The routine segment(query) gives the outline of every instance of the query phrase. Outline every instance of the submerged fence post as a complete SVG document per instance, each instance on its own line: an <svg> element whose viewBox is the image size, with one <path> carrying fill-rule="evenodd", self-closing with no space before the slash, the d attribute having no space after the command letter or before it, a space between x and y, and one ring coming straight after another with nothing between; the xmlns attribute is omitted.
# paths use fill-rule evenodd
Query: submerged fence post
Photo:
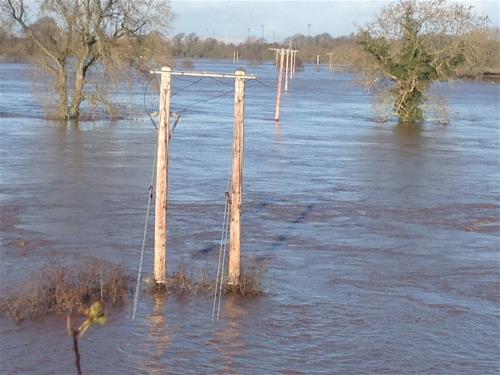
<svg viewBox="0 0 500 375"><path fill-rule="evenodd" d="M159 122L157 152L156 177L155 220L154 253L154 280L156 284L166 284L167 256L167 231L168 233L167 218L168 186L168 157L170 122L171 75L171 67L162 67L161 72L160 102L159 109Z"/></svg>
<svg viewBox="0 0 500 375"><path fill-rule="evenodd" d="M234 126L233 152L232 169L231 198L230 244L228 281L230 285L239 285L240 281L240 271L241 267L240 263L241 253L241 217L242 195L243 171L244 141L244 107L245 85L245 71L239 68L235 73L236 77L235 81Z"/></svg>
<svg viewBox="0 0 500 375"><path fill-rule="evenodd" d="M277 95L276 101L275 116L275 121L279 121L280 115L280 108L281 96L282 86L283 74L284 56L285 52L283 48L280 51L280 62L278 78Z"/></svg>

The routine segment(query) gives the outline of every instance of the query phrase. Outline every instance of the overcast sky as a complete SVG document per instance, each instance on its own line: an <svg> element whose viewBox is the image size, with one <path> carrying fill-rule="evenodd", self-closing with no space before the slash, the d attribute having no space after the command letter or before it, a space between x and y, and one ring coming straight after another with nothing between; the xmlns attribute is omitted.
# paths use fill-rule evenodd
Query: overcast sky
<svg viewBox="0 0 500 375"><path fill-rule="evenodd" d="M359 1L329 0L318 1L314 0L293 1L287 0L254 0L250 1L236 0L225 0L221 1L203 0L194 1L182 0L172 0L171 4L176 17L170 34L174 35L181 32L189 33L194 32L203 38L210 37L236 42L243 41L248 35L259 38L263 35L268 41L281 40L285 37L298 33L308 35L310 29L311 35L327 32L334 36L344 35L356 31L356 25L363 25L372 20L374 15L382 6L391 2L390 0ZM500 0L490 1L461 1L473 5L478 13L488 15L492 25L499 26L500 10Z"/></svg>

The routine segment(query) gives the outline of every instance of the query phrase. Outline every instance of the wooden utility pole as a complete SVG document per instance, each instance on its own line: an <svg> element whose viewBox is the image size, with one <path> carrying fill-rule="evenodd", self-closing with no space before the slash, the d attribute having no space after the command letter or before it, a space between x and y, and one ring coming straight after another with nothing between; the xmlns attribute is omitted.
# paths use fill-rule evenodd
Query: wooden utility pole
<svg viewBox="0 0 500 375"><path fill-rule="evenodd" d="M331 52L326 54L329 56L329 68L331 71L332 67L332 56L335 54Z"/></svg>
<svg viewBox="0 0 500 375"><path fill-rule="evenodd" d="M230 232L229 268L228 277L228 281L230 285L239 285L240 281L241 235L241 216L242 196L243 174L244 140L244 107L245 85L245 72L242 68L235 72L236 80L235 78L234 127L233 152L232 169L231 197L230 206L231 211Z"/></svg>
<svg viewBox="0 0 500 375"><path fill-rule="evenodd" d="M233 53L233 64L236 63L240 62L239 61L239 50L234 50Z"/></svg>
<svg viewBox="0 0 500 375"><path fill-rule="evenodd" d="M268 49L275 52L275 64L277 68L279 67L278 64L278 60L279 52L282 50L279 48L270 48Z"/></svg>
<svg viewBox="0 0 500 375"><path fill-rule="evenodd" d="M171 74L171 67L162 67L161 72L160 102L159 109L159 122L157 152L156 179L155 218L154 255L154 280L156 284L166 284L167 256L167 231L168 233L167 218L168 184L168 154L170 123Z"/></svg>
<svg viewBox="0 0 500 375"><path fill-rule="evenodd" d="M151 74L161 74L160 101L160 120L158 132L156 183L155 224L154 280L156 284L166 284L167 254L167 208L168 186L168 151L170 127L170 116L171 76L225 78L235 79L235 129L233 149L230 238L229 271L229 282L238 286L240 274L240 245L242 189L243 172L244 124L244 104L245 80L257 78L253 75L247 75L243 69L239 69L233 74L227 74L203 72L172 71L170 67L162 67L161 71L150 71Z"/></svg>
<svg viewBox="0 0 500 375"><path fill-rule="evenodd" d="M280 61L278 78L277 95L275 111L275 121L279 121L280 115L280 110L281 94L282 88L283 72L284 58L285 50L281 48L280 53Z"/></svg>
<svg viewBox="0 0 500 375"><path fill-rule="evenodd" d="M299 51L297 50L290 50L290 79L292 79L296 71L296 53Z"/></svg>
<svg viewBox="0 0 500 375"><path fill-rule="evenodd" d="M289 59L290 51L291 50L286 50L286 60L285 77L285 92L289 91L288 90L288 86L289 72L289 63L290 57Z"/></svg>

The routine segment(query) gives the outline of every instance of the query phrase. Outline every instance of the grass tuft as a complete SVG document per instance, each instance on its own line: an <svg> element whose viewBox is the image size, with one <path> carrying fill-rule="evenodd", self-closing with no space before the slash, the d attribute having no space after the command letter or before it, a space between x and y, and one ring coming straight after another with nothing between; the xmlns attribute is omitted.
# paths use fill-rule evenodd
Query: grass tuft
<svg viewBox="0 0 500 375"><path fill-rule="evenodd" d="M253 265L241 270L240 279L240 285L231 285L226 283L224 286L225 292L242 296L258 296L264 294L262 284L265 268L261 265Z"/></svg>
<svg viewBox="0 0 500 375"><path fill-rule="evenodd" d="M162 294L182 296L205 294L210 294L214 293L216 284L215 278L210 278L207 272L202 271L199 278L194 277L188 272L182 263L175 273L167 277L167 284L157 284L151 281L150 288L150 292L154 294ZM261 264L249 266L241 270L240 281L240 285L229 285L226 277L223 284L223 292L227 294L234 294L242 296L258 296L264 294L262 283L265 271L265 267Z"/></svg>

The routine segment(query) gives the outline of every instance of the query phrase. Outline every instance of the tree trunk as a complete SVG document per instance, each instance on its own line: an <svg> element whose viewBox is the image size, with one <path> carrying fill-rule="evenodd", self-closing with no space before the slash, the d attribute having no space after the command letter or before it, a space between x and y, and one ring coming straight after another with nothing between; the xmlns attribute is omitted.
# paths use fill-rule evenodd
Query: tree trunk
<svg viewBox="0 0 500 375"><path fill-rule="evenodd" d="M56 80L55 84L55 88L58 95L59 99L56 105L56 118L60 120L64 120L68 118L68 99L67 80L67 76L65 66L61 65L58 70L55 79Z"/></svg>
<svg viewBox="0 0 500 375"><path fill-rule="evenodd" d="M77 70L75 76L75 84L72 99L71 108L69 109L68 118L71 119L78 119L80 112L80 106L83 99L83 90L85 83L85 69L84 60L80 60L79 65L78 63Z"/></svg>

